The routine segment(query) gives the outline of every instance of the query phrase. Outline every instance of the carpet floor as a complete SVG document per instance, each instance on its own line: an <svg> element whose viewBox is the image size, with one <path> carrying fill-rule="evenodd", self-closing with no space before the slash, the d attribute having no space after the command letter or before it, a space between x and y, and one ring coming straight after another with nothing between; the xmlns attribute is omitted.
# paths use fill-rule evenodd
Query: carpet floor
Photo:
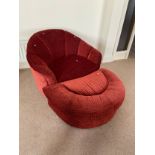
<svg viewBox="0 0 155 155"><path fill-rule="evenodd" d="M46 98L39 93L36 87L30 71L29 69L24 70L20 70L20 81L19 79L20 89L19 101L20 103L19 107L20 115L20 155L134 155L135 149L135 88L134 84L135 68L135 63L133 58L129 58L128 60L115 61L115 62L102 64L104 67L108 68L117 74L122 80L125 86L126 92L126 96L123 104L117 112L112 120L106 124L96 128L88 129L80 129L72 127L63 122L50 108L47 103Z"/></svg>

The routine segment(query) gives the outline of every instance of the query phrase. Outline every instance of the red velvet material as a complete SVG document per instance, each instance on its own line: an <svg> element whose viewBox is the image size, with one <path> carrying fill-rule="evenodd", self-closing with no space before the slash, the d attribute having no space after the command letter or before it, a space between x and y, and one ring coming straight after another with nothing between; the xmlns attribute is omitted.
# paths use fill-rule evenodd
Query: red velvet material
<svg viewBox="0 0 155 155"><path fill-rule="evenodd" d="M49 86L44 88L44 92L48 98L50 107L54 108L57 114L65 121L73 126L79 127L82 128L88 128L95 127L99 125L103 124L110 120L116 111L122 103L124 99L124 88L121 81L118 78L118 77L111 72L103 68L93 73L80 78L56 84L55 86ZM64 113L65 117L61 117L61 113ZM98 82L100 81L101 83Z"/></svg>
<svg viewBox="0 0 155 155"><path fill-rule="evenodd" d="M92 62L91 61L84 58L80 56L72 55L70 56L68 56L60 58L61 59L56 60L49 65L49 67L55 74L58 81L59 82L65 81L77 78L83 76L84 76L98 69L98 66L97 66Z"/></svg>
<svg viewBox="0 0 155 155"><path fill-rule="evenodd" d="M124 99L125 93L124 87L122 83L118 77L113 73L103 68L99 69L101 60L101 56L100 52L76 36L70 33L63 30L46 30L35 33L30 39L27 46L27 59L29 63L34 77L37 85L40 91L47 97L49 105L57 114L59 117L69 124L76 127L83 128L90 128L98 126L107 122L111 119L116 111L122 103Z"/></svg>

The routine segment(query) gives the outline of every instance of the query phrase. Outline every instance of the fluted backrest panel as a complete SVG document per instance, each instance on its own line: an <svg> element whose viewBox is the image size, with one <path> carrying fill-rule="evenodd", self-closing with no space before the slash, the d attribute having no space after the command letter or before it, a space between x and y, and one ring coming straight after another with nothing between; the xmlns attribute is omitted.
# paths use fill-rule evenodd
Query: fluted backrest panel
<svg viewBox="0 0 155 155"><path fill-rule="evenodd" d="M80 41L81 41L81 39L70 33L63 30L44 30L46 31L41 31L34 34L30 39L27 46L27 55L29 55L33 54L38 56L41 58L48 64L52 61L64 56L75 55L77 54Z"/></svg>
<svg viewBox="0 0 155 155"><path fill-rule="evenodd" d="M39 56L40 59L42 59L42 61L48 65L52 59L51 55L50 50L49 51L45 44L43 44L43 42L38 38L37 34L34 34L30 39L27 45L27 59L29 63L31 66L32 68L35 65L41 65L40 62L41 61L37 61Z"/></svg>
<svg viewBox="0 0 155 155"><path fill-rule="evenodd" d="M79 44L78 51L77 55L84 57L89 60L96 64L100 65L102 56L100 52L85 42L86 41L81 40Z"/></svg>
<svg viewBox="0 0 155 155"><path fill-rule="evenodd" d="M62 30L46 30L41 32L40 33L39 31L37 35L44 45L46 46L47 50L45 51L42 52L49 52L51 56L51 59L54 60L59 58L65 56L65 32Z"/></svg>
<svg viewBox="0 0 155 155"><path fill-rule="evenodd" d="M89 60L98 65L99 67L101 60L101 53L100 53L94 48L82 40L78 37L69 32L63 30L57 29L52 29L48 30L45 30L35 33L30 39L27 46L27 58L32 68L35 65L40 65L41 59L42 61L42 63L46 63L47 67L48 66L54 61L60 58L72 55L76 55L84 57ZM38 58L40 58L40 61L37 62Z"/></svg>
<svg viewBox="0 0 155 155"><path fill-rule="evenodd" d="M65 56L73 55L77 55L79 44L81 40L81 39L74 35L68 32L65 32Z"/></svg>

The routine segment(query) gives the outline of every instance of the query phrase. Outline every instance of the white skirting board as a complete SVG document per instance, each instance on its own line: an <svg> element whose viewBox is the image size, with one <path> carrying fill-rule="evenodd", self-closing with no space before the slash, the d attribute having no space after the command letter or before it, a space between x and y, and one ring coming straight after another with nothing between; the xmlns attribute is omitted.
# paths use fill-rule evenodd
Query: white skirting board
<svg viewBox="0 0 155 155"><path fill-rule="evenodd" d="M29 68L29 65L26 58L26 51L27 41L25 40L20 40L19 45L20 46L19 49L19 69L24 69ZM110 62L121 59L127 59L128 54L125 52L117 52L114 56L108 57L104 57L103 55L102 63Z"/></svg>
<svg viewBox="0 0 155 155"><path fill-rule="evenodd" d="M25 40L20 40L19 43L19 69L22 69L29 68L29 67L26 57L26 51L27 41Z"/></svg>

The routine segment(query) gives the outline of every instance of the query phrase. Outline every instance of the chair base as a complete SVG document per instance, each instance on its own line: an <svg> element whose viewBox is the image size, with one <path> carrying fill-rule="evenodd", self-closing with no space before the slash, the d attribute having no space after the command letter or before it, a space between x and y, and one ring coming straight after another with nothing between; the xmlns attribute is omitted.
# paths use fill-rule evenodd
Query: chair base
<svg viewBox="0 0 155 155"><path fill-rule="evenodd" d="M62 112L62 111L54 106L53 107L51 103L48 103L49 105L53 110L59 117L62 120L67 124L73 127L85 129L93 128L103 125L107 123L112 119L116 112L114 109L110 109L110 110L103 114L101 114L97 116L98 115L94 116L96 115L93 116L93 113L91 116L90 114L88 115L84 114L86 115L82 117L78 116L76 118L74 114L70 114Z"/></svg>

